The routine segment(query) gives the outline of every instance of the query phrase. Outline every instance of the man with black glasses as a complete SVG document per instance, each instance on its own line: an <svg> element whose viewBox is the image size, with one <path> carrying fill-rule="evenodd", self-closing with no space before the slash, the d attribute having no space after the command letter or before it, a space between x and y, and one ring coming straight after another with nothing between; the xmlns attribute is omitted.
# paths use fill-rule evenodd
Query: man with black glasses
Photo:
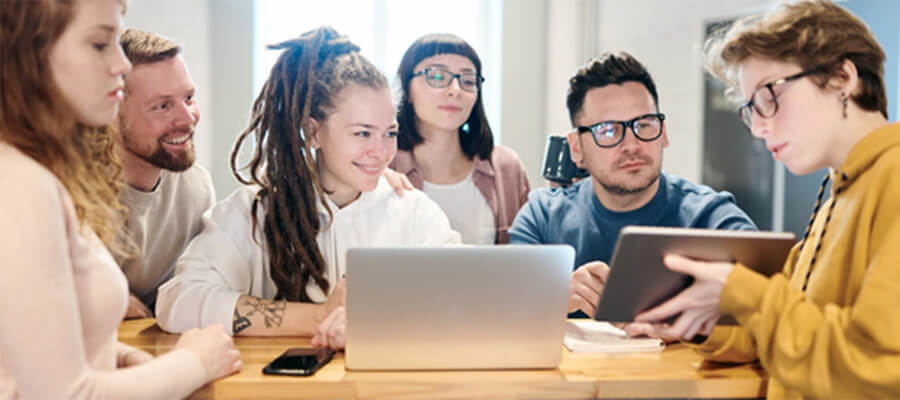
<svg viewBox="0 0 900 400"><path fill-rule="evenodd" d="M659 111L657 90L651 76L641 63L625 52L604 54L584 64L569 81L567 107L574 130L567 135L572 159L589 171L590 177L564 189L550 188L533 191L517 215L509 232L511 243L528 244L569 244L576 249L575 269L573 273L569 312L581 310L589 316L593 315L608 272L608 264L620 229L626 225L662 226L745 230L756 230L754 223L736 204L733 196L661 171L663 149L668 145L665 115ZM585 316L580 312L571 316Z"/></svg>

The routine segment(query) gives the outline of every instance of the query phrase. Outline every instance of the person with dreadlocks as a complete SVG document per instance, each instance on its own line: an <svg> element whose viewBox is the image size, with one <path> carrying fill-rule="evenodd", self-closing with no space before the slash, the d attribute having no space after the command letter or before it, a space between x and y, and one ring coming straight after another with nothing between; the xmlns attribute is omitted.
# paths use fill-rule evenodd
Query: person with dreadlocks
<svg viewBox="0 0 900 400"><path fill-rule="evenodd" d="M831 1L815 0L786 4L765 15L740 20L725 34L714 37L707 45L708 69L729 84L743 103L739 113L752 134L765 141L774 158L798 175L829 167L804 239L791 250L782 273L766 277L741 264L704 262L670 255L664 259L669 269L693 276L693 285L670 300L637 316L635 320L656 323L654 334L695 341L699 351L711 360L734 362L759 360L769 376L768 398L900 398L900 315L896 308L900 301L900 188L896 183L900 168L900 123L889 123L885 90L885 53L867 26L857 17ZM713 327L721 314L733 315L741 326ZM681 314L671 326L657 322ZM822 201L830 180L829 197Z"/></svg>
<svg viewBox="0 0 900 400"><path fill-rule="evenodd" d="M343 348L345 252L351 247L440 245L460 243L460 237L436 203L417 190L398 195L381 175L397 152L397 121L387 78L359 53L358 47L329 27L322 27L268 48L283 50L254 104L250 126L237 138L231 158L233 173L245 185L205 215L203 231L192 241L177 262L175 278L161 287L157 307L158 322L165 331L177 332L215 322L227 324L234 335L261 336L313 336L315 346ZM248 165L249 177L244 177L236 161L243 143L254 140L254 154Z"/></svg>

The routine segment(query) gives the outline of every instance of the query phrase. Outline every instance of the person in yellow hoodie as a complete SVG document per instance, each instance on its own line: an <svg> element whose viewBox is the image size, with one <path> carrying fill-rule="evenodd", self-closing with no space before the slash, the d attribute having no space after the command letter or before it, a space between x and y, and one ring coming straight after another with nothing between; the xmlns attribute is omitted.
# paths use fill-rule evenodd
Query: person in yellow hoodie
<svg viewBox="0 0 900 400"><path fill-rule="evenodd" d="M781 6L766 15L743 19L706 44L709 71L730 85L731 91L743 101L739 114L754 136L764 141L774 157L795 174L806 174L826 167L830 168L803 240L792 249L782 273L768 278L741 264L700 262L668 254L664 260L669 269L694 276L694 284L668 301L637 316L636 322L650 322L652 334L695 342L697 350L713 360L736 362L759 360L769 375L768 398L900 398L900 233L900 123L888 123L884 79L885 53L863 22L843 8L828 1L805 1ZM713 327L721 314L736 316L740 326ZM672 325L658 322L680 314ZM823 198L830 180L827 201Z"/></svg>

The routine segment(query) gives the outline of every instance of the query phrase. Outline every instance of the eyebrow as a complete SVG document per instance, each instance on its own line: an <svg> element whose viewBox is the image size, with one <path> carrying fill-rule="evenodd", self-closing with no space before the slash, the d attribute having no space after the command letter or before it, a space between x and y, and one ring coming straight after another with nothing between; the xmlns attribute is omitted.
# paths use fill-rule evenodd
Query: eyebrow
<svg viewBox="0 0 900 400"><path fill-rule="evenodd" d="M448 69L450 68L446 65L437 63L435 64L429 64L428 67L439 67L443 68ZM460 69L461 72L475 72L475 69L466 67Z"/></svg>
<svg viewBox="0 0 900 400"><path fill-rule="evenodd" d="M767 75L762 78L754 87L754 91L757 91L756 90L764 87L768 84L773 82L779 78L774 78L770 75Z"/></svg>
<svg viewBox="0 0 900 400"><path fill-rule="evenodd" d="M176 94L163 94L152 97L145 102L146 106L151 106L158 102L162 100L167 100L173 98L182 97ZM184 93L186 94L192 95L196 93L196 87L194 87L189 90Z"/></svg>
<svg viewBox="0 0 900 400"><path fill-rule="evenodd" d="M101 23L95 26L94 25L94 29L98 29L109 32L110 33L114 33L117 31L118 27Z"/></svg>
<svg viewBox="0 0 900 400"><path fill-rule="evenodd" d="M346 127L360 127L371 130L375 130L379 128L378 127L374 125L358 122L354 122L346 125ZM394 122L396 123L393 123L389 126L386 128L389 130L398 128L398 123Z"/></svg>

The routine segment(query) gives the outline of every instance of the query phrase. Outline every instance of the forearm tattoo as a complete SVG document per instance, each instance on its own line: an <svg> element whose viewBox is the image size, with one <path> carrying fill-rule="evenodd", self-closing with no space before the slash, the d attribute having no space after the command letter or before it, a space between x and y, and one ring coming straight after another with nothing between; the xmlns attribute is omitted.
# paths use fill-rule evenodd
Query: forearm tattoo
<svg viewBox="0 0 900 400"><path fill-rule="evenodd" d="M258 313L262 315L267 328L282 326L284 314L286 310L286 300L274 301L255 298L245 299L242 305L246 306L244 315L240 314L237 308L235 309L233 323L233 332L236 334L250 327L252 323L249 318Z"/></svg>
<svg viewBox="0 0 900 400"><path fill-rule="evenodd" d="M247 317L241 316L235 308L233 319L233 334L237 334L242 331L251 326L251 322Z"/></svg>

